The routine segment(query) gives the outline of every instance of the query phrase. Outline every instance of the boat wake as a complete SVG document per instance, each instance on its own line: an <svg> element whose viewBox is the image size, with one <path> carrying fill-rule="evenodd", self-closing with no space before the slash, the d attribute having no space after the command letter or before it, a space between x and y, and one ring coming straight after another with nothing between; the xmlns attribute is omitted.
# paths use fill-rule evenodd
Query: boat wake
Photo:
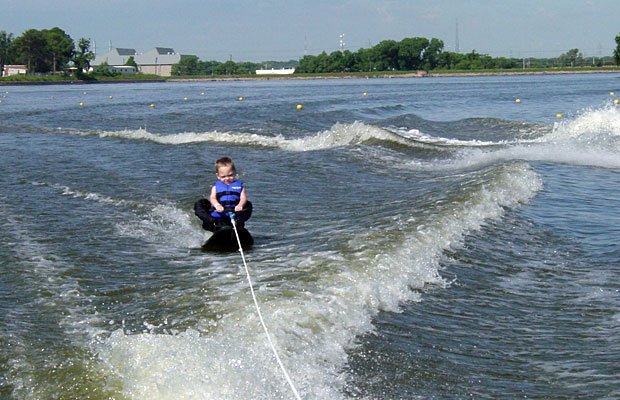
<svg viewBox="0 0 620 400"><path fill-rule="evenodd" d="M351 235L346 249L342 251L296 254L272 260L273 256L256 254L250 259L262 312L284 363L303 398L342 399L345 393L347 352L356 346L355 337L373 330L372 319L381 310L398 311L403 302L420 300L419 289L429 284L446 285L438 272L445 250L459 245L467 234L480 228L486 221L500 218L506 209L530 200L541 187L540 179L525 163L509 165L489 174L490 181L471 186L466 193L454 193L450 200L434 208L432 213L413 218L407 210L384 230ZM150 332L131 334L118 329L98 346L97 353L110 371L121 380L127 397L160 399L189 398L233 399L290 397L290 392L268 346L241 275L226 275L238 283L220 284L217 305L222 315L208 332L187 329L171 334ZM270 263L291 265L278 273L269 267Z"/></svg>
<svg viewBox="0 0 620 400"><path fill-rule="evenodd" d="M158 250L164 247L181 248L199 248L205 240L205 233L195 222L195 217L179 207L178 205L168 201L151 202L145 201L140 202L131 200L115 198L99 193L80 190L59 184L49 184L41 182L31 182L36 186L47 186L59 192L60 195L83 199L87 201L96 202L106 206L112 206L118 209L123 215L116 223L116 230L118 235L140 240L154 245ZM124 217L129 212L130 218Z"/></svg>

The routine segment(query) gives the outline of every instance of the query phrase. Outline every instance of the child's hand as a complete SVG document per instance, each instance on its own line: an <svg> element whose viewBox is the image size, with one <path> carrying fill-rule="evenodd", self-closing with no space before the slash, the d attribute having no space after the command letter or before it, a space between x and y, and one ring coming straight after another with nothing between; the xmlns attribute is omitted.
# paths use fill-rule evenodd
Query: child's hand
<svg viewBox="0 0 620 400"><path fill-rule="evenodd" d="M216 204L215 206L215 210L218 212L220 212L224 211L224 207L220 204Z"/></svg>
<svg viewBox="0 0 620 400"><path fill-rule="evenodd" d="M240 205L236 205L234 209L237 212L239 212L243 210L243 207Z"/></svg>

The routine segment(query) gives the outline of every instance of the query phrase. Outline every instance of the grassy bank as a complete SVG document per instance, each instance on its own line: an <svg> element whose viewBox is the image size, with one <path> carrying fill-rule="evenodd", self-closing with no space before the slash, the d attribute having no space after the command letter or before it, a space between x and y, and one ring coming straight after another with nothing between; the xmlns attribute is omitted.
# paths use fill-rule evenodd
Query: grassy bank
<svg viewBox="0 0 620 400"><path fill-rule="evenodd" d="M150 82L162 82L166 81L166 78L155 75L145 74L138 74L130 76L126 75L110 76L89 76L84 79L78 79L74 76L52 75L20 75L0 78L0 85L25 84L84 84L111 83Z"/></svg>
<svg viewBox="0 0 620 400"><path fill-rule="evenodd" d="M540 68L518 69L503 69L481 70L434 70L429 72L428 76L452 76L459 75L466 76L489 75L530 75L553 74L576 74L599 73L620 73L620 66L615 66L611 67L574 67L570 68L566 67L562 68Z"/></svg>

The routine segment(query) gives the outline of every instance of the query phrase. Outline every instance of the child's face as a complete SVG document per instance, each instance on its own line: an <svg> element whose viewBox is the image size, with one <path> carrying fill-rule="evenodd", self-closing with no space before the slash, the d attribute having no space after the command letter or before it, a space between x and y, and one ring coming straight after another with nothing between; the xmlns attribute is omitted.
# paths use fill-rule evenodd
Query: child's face
<svg viewBox="0 0 620 400"><path fill-rule="evenodd" d="M227 185L231 184L235 179L236 173L233 168L232 165L224 165L226 166L222 166L218 167L218 171L216 174L217 178L222 182Z"/></svg>

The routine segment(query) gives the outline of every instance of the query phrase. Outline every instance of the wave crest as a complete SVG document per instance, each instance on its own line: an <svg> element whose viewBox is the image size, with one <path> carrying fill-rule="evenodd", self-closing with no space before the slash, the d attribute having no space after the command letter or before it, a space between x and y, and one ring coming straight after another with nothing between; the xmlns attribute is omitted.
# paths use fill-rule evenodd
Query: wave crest
<svg viewBox="0 0 620 400"><path fill-rule="evenodd" d="M148 141L162 144L175 145L205 142L212 142L252 146L273 147L288 151L301 151L318 150L360 144L373 139L389 141L395 141L405 145L409 141L387 130L360 122L355 122L351 124L337 123L331 129L319 132L313 135L292 139L286 138L281 135L269 136L252 133L236 132L231 131L225 132L214 131L200 132L188 132L166 135L152 133L142 128L135 130L107 131L95 132L100 138L117 138L142 141Z"/></svg>
<svg viewBox="0 0 620 400"><path fill-rule="evenodd" d="M592 145L599 143L607 145L610 140L616 140L620 139L620 109L616 106L612 105L597 109L587 109L572 119L556 123L552 132L544 138L545 141L562 142L570 141Z"/></svg>

